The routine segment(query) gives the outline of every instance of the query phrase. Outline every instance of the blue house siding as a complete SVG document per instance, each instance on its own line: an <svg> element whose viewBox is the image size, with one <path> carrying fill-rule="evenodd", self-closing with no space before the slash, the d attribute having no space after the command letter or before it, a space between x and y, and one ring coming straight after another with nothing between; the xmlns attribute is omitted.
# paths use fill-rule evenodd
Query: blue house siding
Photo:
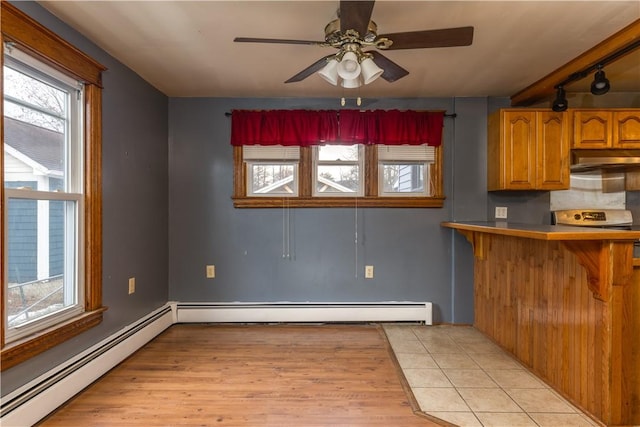
<svg viewBox="0 0 640 427"><path fill-rule="evenodd" d="M408 192L417 191L423 188L423 184L421 181L420 166L418 165L407 165L400 167L398 179L398 191L403 192Z"/></svg>
<svg viewBox="0 0 640 427"><path fill-rule="evenodd" d="M11 199L8 208L8 229L9 229L7 246L8 264L8 279L9 283L21 283L37 279L37 201L29 200ZM37 186L37 182L23 181L16 181L12 182L5 182L5 186L9 188L14 188L26 186L34 188Z"/></svg>

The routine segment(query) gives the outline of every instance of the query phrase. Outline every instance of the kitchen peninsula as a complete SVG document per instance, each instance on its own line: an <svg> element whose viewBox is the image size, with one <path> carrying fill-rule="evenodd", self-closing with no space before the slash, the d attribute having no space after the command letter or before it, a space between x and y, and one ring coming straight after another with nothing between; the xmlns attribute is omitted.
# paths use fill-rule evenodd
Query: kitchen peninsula
<svg viewBox="0 0 640 427"><path fill-rule="evenodd" d="M502 222L443 222L443 226L457 230L472 244L474 256L474 326L490 337L567 398L607 426L640 425L640 260L632 258L634 241L640 239L640 231L601 229L562 226L517 224Z"/></svg>

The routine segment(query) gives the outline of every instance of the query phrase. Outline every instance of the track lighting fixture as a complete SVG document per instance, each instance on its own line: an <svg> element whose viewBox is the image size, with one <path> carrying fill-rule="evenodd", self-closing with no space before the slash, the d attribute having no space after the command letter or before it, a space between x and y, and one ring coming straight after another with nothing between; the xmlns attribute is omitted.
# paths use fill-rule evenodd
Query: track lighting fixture
<svg viewBox="0 0 640 427"><path fill-rule="evenodd" d="M610 88L610 81L606 78L605 73L602 69L604 67L600 64L598 64L596 73L594 75L594 79L591 85L591 93L594 95L602 95L608 92Z"/></svg>
<svg viewBox="0 0 640 427"><path fill-rule="evenodd" d="M558 85L557 88L557 94L555 100L553 101L552 108L553 111L560 112L566 111L568 107L568 103L566 97L565 91L562 85Z"/></svg>
<svg viewBox="0 0 640 427"><path fill-rule="evenodd" d="M564 80L558 83L554 88L558 90L556 98L553 102L552 107L553 111L565 111L568 106L564 86L572 82L585 78L595 70L594 79L591 85L590 92L594 95L602 95L606 93L610 90L610 83L605 74L602 67L635 50L640 48L640 39L629 44L605 57L601 58L597 63L594 63L586 68L573 73Z"/></svg>

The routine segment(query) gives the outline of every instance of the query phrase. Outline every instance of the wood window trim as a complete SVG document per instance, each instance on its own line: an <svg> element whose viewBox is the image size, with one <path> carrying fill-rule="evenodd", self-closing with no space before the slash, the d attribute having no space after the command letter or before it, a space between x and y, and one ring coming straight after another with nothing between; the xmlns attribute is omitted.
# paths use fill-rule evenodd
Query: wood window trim
<svg viewBox="0 0 640 427"><path fill-rule="evenodd" d="M299 197L286 197L286 206L293 208L308 208L367 207L406 208L443 208L445 198L443 194L442 171L443 159L442 146L436 148L436 152L434 165L430 168L431 178L434 189L434 195L429 197L404 197L400 196L384 197L378 196L378 161L376 145L365 146L365 197L312 197L313 172L312 147L300 147L299 180ZM232 198L235 208L282 208L284 197L247 197L246 180L246 164L243 160L242 146L233 146L234 161L234 194Z"/></svg>
<svg viewBox="0 0 640 427"><path fill-rule="evenodd" d="M70 74L76 78L90 84L102 87L101 73L106 70L104 66L82 52L50 30L39 23L6 1L1 1L1 29L4 40L15 43L20 49L66 74Z"/></svg>
<svg viewBox="0 0 640 427"><path fill-rule="evenodd" d="M94 327L100 323L106 308L102 306L102 129L101 121L102 107L101 74L106 68L92 59L9 3L2 0L0 4L2 25L0 42L11 41L18 48L61 71L85 82L85 128L84 161L85 179L84 183L85 197L84 227L85 233L84 244L85 290L84 313L55 326L15 342L6 345L4 335L6 316L4 302L0 323L0 369L4 370L14 366ZM5 272L4 254L6 250L3 239L0 244L1 274L4 282ZM3 93L2 84L2 68L4 64L2 59L0 63L0 93ZM4 119L0 125L0 137L4 144ZM0 290L0 300L5 302L4 283ZM0 209L0 225L4 228L4 212ZM0 156L0 170L4 171L3 156ZM0 189L0 196L4 201L4 185ZM4 118L3 108L0 103L0 112Z"/></svg>

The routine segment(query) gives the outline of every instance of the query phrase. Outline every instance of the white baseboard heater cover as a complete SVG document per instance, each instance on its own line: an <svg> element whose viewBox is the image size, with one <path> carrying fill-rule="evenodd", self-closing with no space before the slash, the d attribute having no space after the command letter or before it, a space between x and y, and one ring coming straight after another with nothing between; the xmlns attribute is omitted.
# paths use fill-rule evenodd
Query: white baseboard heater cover
<svg viewBox="0 0 640 427"><path fill-rule="evenodd" d="M416 321L423 322L428 325L432 325L432 304L428 302L332 303L295 303L291 302L275 303L176 303L177 323L194 323L205 322L232 323L236 322L251 323L292 322L378 322L401 321Z"/></svg>
<svg viewBox="0 0 640 427"><path fill-rule="evenodd" d="M151 340L175 322L175 318L171 305L166 305L126 327L57 367L51 370L4 397L0 406L0 424L4 427L21 427L33 425L53 411Z"/></svg>

